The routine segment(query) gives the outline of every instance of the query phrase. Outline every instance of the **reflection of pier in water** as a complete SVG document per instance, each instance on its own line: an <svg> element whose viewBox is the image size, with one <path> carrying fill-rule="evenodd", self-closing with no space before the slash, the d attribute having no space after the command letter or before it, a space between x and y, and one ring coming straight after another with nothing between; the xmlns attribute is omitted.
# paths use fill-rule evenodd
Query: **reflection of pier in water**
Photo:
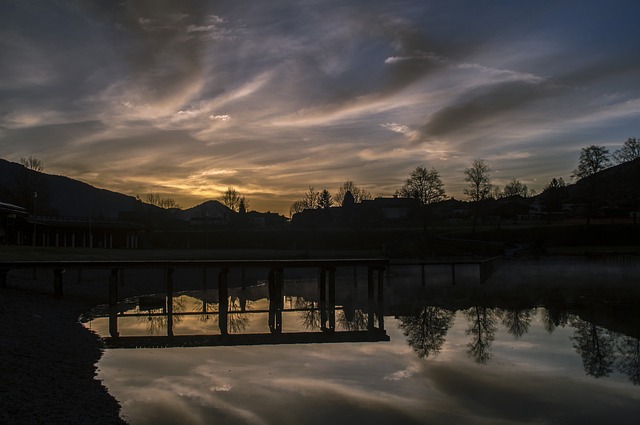
<svg viewBox="0 0 640 425"><path fill-rule="evenodd" d="M230 266L253 266L253 262L215 263L219 266L217 277L217 304L211 308L203 298L201 311L180 311L175 301L180 295L173 292L173 268L168 268L165 273L166 297L140 297L138 301L138 312L121 311L117 301L117 272L111 273L109 307L92 317L109 317L109 336L104 338L106 346L110 348L165 347L313 343L344 342L369 342L389 340L384 328L384 275L387 263L383 260L293 260L268 262L267 291L263 298L268 300L268 308L246 309L246 296L244 282L241 291L245 296L240 301L240 310L233 308L229 290L237 290L241 288L229 285ZM367 293L366 314L361 310L354 311L354 306L336 305L336 266L367 267ZM313 302L305 301L285 309L284 272L286 267L313 268L317 270L317 284ZM151 336L132 336L120 334L119 321L131 317L146 318L150 321L160 322L167 332L163 335ZM206 329L203 335L174 335L174 325L187 316L213 317L218 322L218 330ZM242 333L243 328L235 325L240 321L248 320L248 316L265 316L269 332L255 333ZM306 319L304 327L317 329L309 332L283 331L283 315L297 313ZM346 330L336 328L336 316L338 312L341 319L352 321Z"/></svg>

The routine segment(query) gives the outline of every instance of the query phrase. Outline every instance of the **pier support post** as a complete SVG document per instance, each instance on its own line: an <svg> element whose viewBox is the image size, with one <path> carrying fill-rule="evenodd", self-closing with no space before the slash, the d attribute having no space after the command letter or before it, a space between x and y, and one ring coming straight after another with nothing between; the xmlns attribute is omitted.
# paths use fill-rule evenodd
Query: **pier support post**
<svg viewBox="0 0 640 425"><path fill-rule="evenodd" d="M225 268L221 268L219 272L218 279L218 289L219 311L219 327L222 335L228 335L228 275L229 269Z"/></svg>
<svg viewBox="0 0 640 425"><path fill-rule="evenodd" d="M173 336L173 275L174 271L173 268L166 268L166 289L167 297L166 301L167 315L167 336Z"/></svg>
<svg viewBox="0 0 640 425"><path fill-rule="evenodd" d="M380 331L384 331L384 281L385 267L378 267L378 306L377 310L378 316L378 327Z"/></svg>
<svg viewBox="0 0 640 425"><path fill-rule="evenodd" d="M114 304L109 307L109 333L111 337L119 337L118 325L117 308Z"/></svg>
<svg viewBox="0 0 640 425"><path fill-rule="evenodd" d="M319 271L318 290L319 288L319 300L320 320L321 330L326 330L327 314L326 307L327 309L327 302L326 279L326 270L323 266Z"/></svg>
<svg viewBox="0 0 640 425"><path fill-rule="evenodd" d="M335 267L328 268L329 301L329 308L328 312L329 326L330 331L335 331L336 318L335 314L336 300L335 273Z"/></svg>
<svg viewBox="0 0 640 425"><path fill-rule="evenodd" d="M380 330L384 330L384 280L385 268L383 267L370 266L368 270L368 329L372 331L375 327L375 317L377 314L378 320L378 327ZM377 301L375 296L376 288L376 273L377 275Z"/></svg>
<svg viewBox="0 0 640 425"><path fill-rule="evenodd" d="M452 284L455 285L456 283L456 278L455 263L453 263L451 264L451 268Z"/></svg>
<svg viewBox="0 0 640 425"><path fill-rule="evenodd" d="M368 312L367 316L368 320L368 329L371 330L374 328L374 268L370 266L368 269Z"/></svg>
<svg viewBox="0 0 640 425"><path fill-rule="evenodd" d="M269 328L272 333L282 333L282 319L283 297L283 272L282 268L272 268L269 273L268 281L269 283Z"/></svg>

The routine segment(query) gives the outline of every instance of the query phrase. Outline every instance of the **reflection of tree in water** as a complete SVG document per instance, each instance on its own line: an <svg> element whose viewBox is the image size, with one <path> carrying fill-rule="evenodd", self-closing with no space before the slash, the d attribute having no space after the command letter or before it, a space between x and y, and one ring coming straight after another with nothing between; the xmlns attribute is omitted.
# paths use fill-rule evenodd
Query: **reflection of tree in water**
<svg viewBox="0 0 640 425"><path fill-rule="evenodd" d="M542 321L545 329L548 333L552 333L557 327L563 327L567 325L569 321L569 314L567 310L558 308L547 307L542 310Z"/></svg>
<svg viewBox="0 0 640 425"><path fill-rule="evenodd" d="M511 310L504 310L502 313L502 322L510 334L514 335L515 338L519 338L526 334L529 330L530 325L532 321L534 313L534 309L515 309Z"/></svg>
<svg viewBox="0 0 640 425"><path fill-rule="evenodd" d="M570 324L575 330L574 334L571 338L573 342L573 345L577 352L582 357L583 365L587 374L596 378L608 376L612 372L614 363L614 340L612 332L576 317Z"/></svg>
<svg viewBox="0 0 640 425"><path fill-rule="evenodd" d="M243 305L243 300L237 296L230 296L228 303L228 312L227 321L228 331L235 333L240 333L245 330L249 323L249 313L244 311L248 311L252 310L252 303L245 300L245 305ZM212 320L214 325L219 325L219 303L210 303L202 301L202 313L198 317L199 320L206 323Z"/></svg>
<svg viewBox="0 0 640 425"><path fill-rule="evenodd" d="M232 333L240 333L245 330L249 323L248 313L243 312L246 310L251 310L251 306L249 304L243 307L241 303L241 299L236 296L231 296L229 300L229 313L227 317L228 323L228 330Z"/></svg>
<svg viewBox="0 0 640 425"><path fill-rule="evenodd" d="M635 385L640 385L640 339L621 335L617 345L620 357L618 358L617 365L617 369L628 376L630 381Z"/></svg>
<svg viewBox="0 0 640 425"><path fill-rule="evenodd" d="M440 352L441 348L445 341L446 334L452 325L455 313L451 311L438 307L430 306L424 306L418 310L416 314L412 316L400 317L400 327L407 338L408 343L420 358L427 358L431 355L435 356Z"/></svg>
<svg viewBox="0 0 640 425"><path fill-rule="evenodd" d="M468 348L468 353L477 363L484 364L490 359L492 355L490 351L492 342L494 341L498 318L497 312L492 309L477 306L479 307L473 307L463 312L469 323L469 327L465 333L473 337L471 341L467 344Z"/></svg>
<svg viewBox="0 0 640 425"><path fill-rule="evenodd" d="M307 301L301 297L297 297L294 302L294 307L297 309L305 309L299 312L299 315L303 328L309 330L316 330L320 329L321 325L321 319L319 307L319 303L312 301Z"/></svg>
<svg viewBox="0 0 640 425"><path fill-rule="evenodd" d="M138 324L146 323L147 331L149 335L157 335L167 328L168 322L168 318L166 308L160 309L148 309L142 311L150 314L145 318L140 316L138 319ZM172 302L173 312L178 313L185 310L185 300L181 297L173 297ZM172 315L172 325L178 324L183 320L182 316L178 316ZM162 315L156 316L151 314L162 313Z"/></svg>
<svg viewBox="0 0 640 425"><path fill-rule="evenodd" d="M217 309L218 303L210 303L202 300L202 314L198 315L198 320L205 323L210 321L213 318L217 318L217 314L212 315L211 313L217 313Z"/></svg>
<svg viewBox="0 0 640 425"><path fill-rule="evenodd" d="M342 310L338 312L337 316L337 320L343 328L349 331L359 331L368 329L368 316L360 309L352 309L350 310Z"/></svg>

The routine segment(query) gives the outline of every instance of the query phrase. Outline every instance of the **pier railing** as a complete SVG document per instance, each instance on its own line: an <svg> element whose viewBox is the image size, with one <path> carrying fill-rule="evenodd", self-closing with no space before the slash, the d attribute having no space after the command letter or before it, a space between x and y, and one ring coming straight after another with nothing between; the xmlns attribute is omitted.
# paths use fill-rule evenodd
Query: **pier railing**
<svg viewBox="0 0 640 425"><path fill-rule="evenodd" d="M0 286L7 287L11 270L38 269L52 270L53 292L56 296L63 296L63 273L68 270L108 270L108 304L114 308L120 300L119 291L119 278L121 270L142 269L163 270L166 296L167 338L174 344L236 344L278 342L331 341L355 341L359 338L373 338L377 340L388 340L384 328L384 273L388 266L388 259L292 259L288 260L169 260L31 261L0 262ZM219 303L218 313L220 336L206 336L200 339L177 337L173 334L173 317L180 314L173 311L174 286L174 272L178 269L217 269L217 287ZM229 271L247 268L266 270L269 294L268 325L270 331L267 335L243 337L230 334L228 327L229 309ZM282 330L284 270L309 268L317 270L320 322L320 331L331 336L319 338L316 334L283 335ZM369 304L367 335L363 336L352 332L347 335L336 331L336 267L367 267L368 300ZM118 329L118 314L111 314L109 318L110 345L115 347L136 346L150 342L143 338L120 337ZM163 340L160 345L169 344Z"/></svg>

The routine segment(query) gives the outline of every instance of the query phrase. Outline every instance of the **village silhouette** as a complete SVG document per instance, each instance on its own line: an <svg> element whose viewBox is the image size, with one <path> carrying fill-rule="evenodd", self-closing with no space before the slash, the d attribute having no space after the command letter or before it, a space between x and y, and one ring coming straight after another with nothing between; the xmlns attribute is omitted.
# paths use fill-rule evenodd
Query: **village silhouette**
<svg viewBox="0 0 640 425"><path fill-rule="evenodd" d="M418 166L391 197L377 197L348 180L333 196L327 189L317 190L312 186L291 206L289 218L277 213L250 210L250 201L230 187L218 200L211 200L184 210L171 198L155 193L134 197L102 189L65 177L45 174L42 161L34 157L22 158L20 164L0 159L0 243L8 245L49 247L134 249L273 249L296 251L323 250L354 250L375 252L392 257L488 256L517 254L538 256L554 246L604 245L631 246L637 243L637 218L640 196L640 162L637 138L630 138L612 155L605 147L593 145L582 149L569 184L562 177L554 178L538 194L515 178L502 188L491 184L491 168L484 160L474 160L462 176L467 184L465 201L448 197L437 170Z"/></svg>

